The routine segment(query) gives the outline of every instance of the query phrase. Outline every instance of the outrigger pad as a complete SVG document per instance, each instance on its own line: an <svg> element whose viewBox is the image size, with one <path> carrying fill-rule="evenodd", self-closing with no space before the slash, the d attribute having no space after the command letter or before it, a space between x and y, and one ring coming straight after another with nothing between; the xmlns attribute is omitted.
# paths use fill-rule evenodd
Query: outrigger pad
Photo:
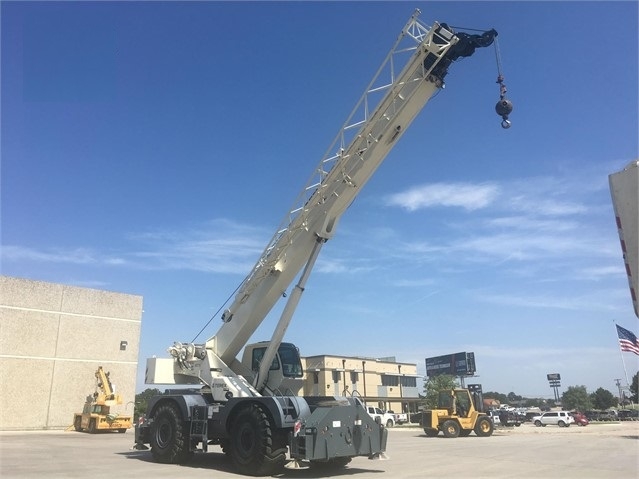
<svg viewBox="0 0 639 479"><path fill-rule="evenodd" d="M383 461L388 460L390 459L388 455L383 451L378 453L373 454L368 457L369 460L379 460Z"/></svg>

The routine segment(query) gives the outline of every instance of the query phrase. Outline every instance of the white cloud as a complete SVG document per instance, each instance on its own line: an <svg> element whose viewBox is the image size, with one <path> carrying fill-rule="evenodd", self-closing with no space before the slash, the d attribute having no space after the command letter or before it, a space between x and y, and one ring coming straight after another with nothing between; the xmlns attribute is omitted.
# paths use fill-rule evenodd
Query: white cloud
<svg viewBox="0 0 639 479"><path fill-rule="evenodd" d="M62 249L32 248L14 245L2 245L2 261L72 264L79 265L103 265L115 267L125 266L138 269L157 270L185 270L226 273L248 273L263 251L267 236L263 232L256 228L226 220L216 220L199 227L182 230L158 230L132 234L127 238L133 243L126 252L120 252L116 255L101 252L94 249L76 248Z"/></svg>
<svg viewBox="0 0 639 479"><path fill-rule="evenodd" d="M460 207L470 211L484 208L494 202L500 192L497 185L489 183L480 184L460 183L435 183L414 187L402 192L390 195L387 200L387 204L393 206L399 206L409 211L415 211L419 209L438 206Z"/></svg>
<svg viewBox="0 0 639 479"><path fill-rule="evenodd" d="M40 250L28 247L15 245L3 245L1 249L1 256L3 261L13 262L25 261L47 263L61 263L82 265L99 264L123 264L127 262L122 258L110 257L103 256L91 249L83 248L74 248L68 249L54 248L46 250Z"/></svg>

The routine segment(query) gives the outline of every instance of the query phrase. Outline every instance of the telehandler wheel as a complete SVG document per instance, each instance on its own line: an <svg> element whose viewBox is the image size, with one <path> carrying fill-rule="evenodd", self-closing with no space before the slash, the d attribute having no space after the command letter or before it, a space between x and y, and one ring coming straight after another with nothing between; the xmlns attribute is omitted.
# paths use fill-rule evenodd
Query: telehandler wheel
<svg viewBox="0 0 639 479"><path fill-rule="evenodd" d="M439 431L439 430L431 428L424 428L424 431L427 437L435 437L438 435Z"/></svg>
<svg viewBox="0 0 639 479"><path fill-rule="evenodd" d="M80 432L82 431L81 423L82 419L81 416L77 416L76 418L75 416L74 425L75 431Z"/></svg>
<svg viewBox="0 0 639 479"><path fill-rule="evenodd" d="M180 464L185 462L191 457L192 453L189 447L189 436L188 429L177 408L174 404L168 403L160 405L154 415L154 419L151 428L150 442L152 455L156 461L161 463Z"/></svg>
<svg viewBox="0 0 639 479"><path fill-rule="evenodd" d="M492 421L486 417L479 417L475 425L474 430L475 434L480 437L487 437L492 435L494 428Z"/></svg>
<svg viewBox="0 0 639 479"><path fill-rule="evenodd" d="M269 417L261 405L254 403L241 408L232 421L230 429L230 440L228 446L228 453L238 472L243 475L262 476L271 475L281 470L285 464L287 448L286 441L283 435L274 431Z"/></svg>
<svg viewBox="0 0 639 479"><path fill-rule="evenodd" d="M452 420L446 420L441 427L445 437L450 438L457 438L460 433L460 426L456 421Z"/></svg>

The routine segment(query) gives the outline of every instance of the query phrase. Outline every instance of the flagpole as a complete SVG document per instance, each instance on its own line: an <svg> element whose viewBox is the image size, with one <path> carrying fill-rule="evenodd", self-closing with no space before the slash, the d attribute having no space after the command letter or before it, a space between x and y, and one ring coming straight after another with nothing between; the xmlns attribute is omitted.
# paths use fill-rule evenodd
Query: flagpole
<svg viewBox="0 0 639 479"><path fill-rule="evenodd" d="M624 370L627 387L630 388L630 383L628 377L628 375L625 363L623 356L623 352L621 349L619 341L619 336L618 331L616 328L616 323L613 319L613 323L615 324L615 332L617 336L617 344L619 348L620 354L622 361L623 368Z"/></svg>

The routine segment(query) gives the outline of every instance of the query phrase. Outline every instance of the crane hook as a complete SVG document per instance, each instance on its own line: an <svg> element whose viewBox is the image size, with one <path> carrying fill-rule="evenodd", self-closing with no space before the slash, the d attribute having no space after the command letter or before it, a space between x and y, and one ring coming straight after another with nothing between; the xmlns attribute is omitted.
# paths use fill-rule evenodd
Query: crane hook
<svg viewBox="0 0 639 479"><path fill-rule="evenodd" d="M500 98L495 107L496 113L501 116L502 120L501 124L502 128L506 129L510 128L511 124L508 118L513 109L513 105L511 101L505 98L506 91L506 87L503 81L503 76L500 74L497 79L497 82L500 86Z"/></svg>

